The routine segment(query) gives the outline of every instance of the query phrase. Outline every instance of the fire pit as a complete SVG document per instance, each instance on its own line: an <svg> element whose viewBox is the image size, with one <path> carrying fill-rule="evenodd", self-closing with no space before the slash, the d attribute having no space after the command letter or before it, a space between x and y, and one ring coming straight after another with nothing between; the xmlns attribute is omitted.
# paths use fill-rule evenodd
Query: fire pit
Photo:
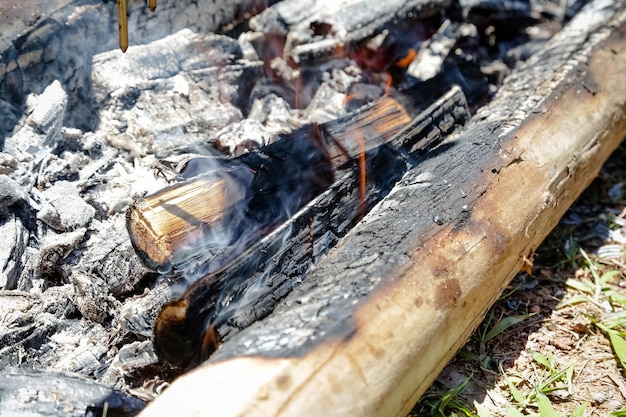
<svg viewBox="0 0 626 417"><path fill-rule="evenodd" d="M315 3L286 0L271 5L256 1L159 4L153 13L141 2L128 2L129 48L124 55L117 47L117 5L91 0L55 1L53 10L38 13L17 3L6 6L0 72L2 236L0 309L4 318L0 327L1 410L83 415L87 412L133 415L154 399L141 415L196 414L209 403L217 415L401 415L407 412L473 330L493 302L624 137L626 96L623 4L596 0L580 10L558 8L550 2L427 1ZM79 391L76 377L91 379Z"/></svg>

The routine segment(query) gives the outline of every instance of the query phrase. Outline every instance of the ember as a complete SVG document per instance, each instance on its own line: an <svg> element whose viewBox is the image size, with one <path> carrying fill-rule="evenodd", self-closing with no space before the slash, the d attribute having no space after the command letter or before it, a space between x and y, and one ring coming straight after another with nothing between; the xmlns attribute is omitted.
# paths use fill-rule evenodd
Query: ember
<svg viewBox="0 0 626 417"><path fill-rule="evenodd" d="M541 216L544 211L565 209L582 186L584 175L571 175L575 163L551 163L540 151L524 150L533 120L565 143L544 154L564 153L569 141L542 119L548 108L557 108L554 118L563 125L561 106L586 114L578 105L588 99L613 122L591 146L581 144L592 134L577 125L567 125L590 161L601 163L623 123L602 100L610 80L618 107L623 84L616 76L593 80L597 65L621 68L624 43L616 39L625 17L617 8L597 0L579 12L574 1L563 9L560 2L412 0L277 1L175 2L138 1L54 0L49 13L13 0L2 11L0 43L0 233L6 238L0 245L0 373L0 413L21 411L19 399L29 395L48 408L47 390L58 390L64 401L50 413L80 415L114 406L131 416L162 391L178 374L209 359L208 370L231 366L234 357L282 358L287 373L267 376L295 400L280 410L302 406L300 395L316 399L303 376L323 363L333 368L308 377L341 381L357 369L364 378L345 389L372 393L359 385L380 371L384 381L411 385L397 398L386 388L365 398L387 398L392 415L413 402L436 373L424 363L442 364L519 265L514 243L534 250L553 222ZM421 345L414 334L434 336L441 328L421 328L425 316L433 326L454 321L447 345L432 353L402 350ZM551 179L537 199L517 199L508 172L527 168L520 178ZM536 217L500 225L503 208L492 201L491 189L503 189L513 205ZM502 276L479 292L471 279L477 275ZM334 399L312 405L313 414L326 415L337 406ZM485 270L473 271L475 252L493 259ZM320 354L296 373L290 358L305 358ZM388 349L377 347L381 328L389 329ZM524 164L533 163L559 171L537 173ZM92 380L77 393L75 375ZM37 380L37 392L25 393L21 385ZM408 376L400 357L420 372ZM376 367L380 361L398 372L392 375ZM462 320L449 320L444 311L453 311ZM180 392L175 383L163 398ZM385 318L370 313L375 308L385 310ZM571 193L558 187L573 182ZM529 227L537 222L544 226L540 232ZM378 359L362 359L366 350ZM576 89L582 76L586 90ZM416 364L415 356L430 359Z"/></svg>

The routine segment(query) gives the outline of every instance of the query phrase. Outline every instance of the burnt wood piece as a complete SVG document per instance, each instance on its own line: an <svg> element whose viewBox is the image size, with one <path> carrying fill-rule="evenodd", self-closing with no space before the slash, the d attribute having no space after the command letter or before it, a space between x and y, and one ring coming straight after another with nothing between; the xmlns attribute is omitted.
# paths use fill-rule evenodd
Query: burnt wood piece
<svg viewBox="0 0 626 417"><path fill-rule="evenodd" d="M80 417L91 416L131 417L137 415L145 406L144 402L136 398L125 395L106 386L84 378L51 372L42 373L34 372L9 373L0 373L0 414L39 416L43 417L70 416Z"/></svg>
<svg viewBox="0 0 626 417"><path fill-rule="evenodd" d="M376 103L338 121L322 125L312 124L285 135L272 144L232 160L201 158L188 162L185 175L191 176L201 173L197 177L172 186L138 201L128 210L127 223L133 244L148 266L162 270L172 267L177 270L197 270L196 277L219 269L277 225L287 219L333 183L336 170L353 163L362 153L381 145L410 122L411 118L397 101L391 98L383 98Z"/></svg>
<svg viewBox="0 0 626 417"><path fill-rule="evenodd" d="M394 189L321 261L302 284L292 292L267 316L225 342L204 365L178 379L142 413L143 417L167 413L188 416L202 411L210 401L214 415L225 416L351 415L404 416L481 321L490 306L584 188L593 180L602 164L626 136L626 1L591 1L564 29L547 42L544 48L508 76L492 102L480 110L461 131L448 138L446 152L435 153L407 173Z"/></svg>
<svg viewBox="0 0 626 417"><path fill-rule="evenodd" d="M465 99L459 88L454 88L413 120L383 146L366 154L367 191L363 202L360 195L360 168L351 167L326 191L284 223L275 231L246 250L239 259L218 272L202 277L187 289L183 296L165 306L157 319L155 329L155 343L160 357L175 365L184 366L197 364L215 349L215 340L207 339L213 331L219 340L224 341L270 312L276 303L303 280L309 269L331 249L362 214L368 210L386 194L420 153L434 146L456 127L463 124L469 117ZM333 130L346 123L328 126ZM207 324L212 329L207 333Z"/></svg>
<svg viewBox="0 0 626 417"><path fill-rule="evenodd" d="M430 17L442 11L452 3L450 0L395 0L387 1L365 0L354 1L350 0L284 0L270 7L251 19L250 26L253 30L267 34L285 36L284 56L302 64L345 55L354 46L406 20L414 21Z"/></svg>

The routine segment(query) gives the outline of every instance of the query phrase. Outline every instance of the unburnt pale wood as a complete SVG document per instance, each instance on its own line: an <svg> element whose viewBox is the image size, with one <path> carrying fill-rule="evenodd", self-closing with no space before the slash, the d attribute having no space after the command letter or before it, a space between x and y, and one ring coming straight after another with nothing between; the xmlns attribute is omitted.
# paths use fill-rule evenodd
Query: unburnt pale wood
<svg viewBox="0 0 626 417"><path fill-rule="evenodd" d="M223 344L206 364L178 379L141 414L147 416L170 414L185 416L206 414L221 416L403 416L407 412L471 333L531 252L538 246L573 201L593 179L603 163L626 135L626 16L624 1L593 1L539 52L509 76L493 101L478 112L464 130L450 138L446 145L408 172L386 198L338 244L304 281L265 319L245 329Z"/></svg>
<svg viewBox="0 0 626 417"><path fill-rule="evenodd" d="M136 203L133 208L128 214L128 228L131 235L136 249L151 259L151 262L157 265L163 265L169 261L174 248L185 243L201 239L202 225L207 224L217 227L223 223L228 207L225 197L226 187L224 179L205 177L193 181L173 186Z"/></svg>

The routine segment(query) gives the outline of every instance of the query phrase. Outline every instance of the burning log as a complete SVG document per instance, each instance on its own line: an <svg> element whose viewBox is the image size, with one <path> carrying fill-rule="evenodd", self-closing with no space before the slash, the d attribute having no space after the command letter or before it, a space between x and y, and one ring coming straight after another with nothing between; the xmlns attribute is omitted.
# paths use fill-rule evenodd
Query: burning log
<svg viewBox="0 0 626 417"><path fill-rule="evenodd" d="M449 138L447 151L433 154L409 171L387 197L330 252L300 286L284 299L271 315L238 333L220 347L206 364L180 378L141 414L147 416L168 413L191 415L202 412L210 402L213 414L225 416L326 415L405 415L474 328L524 262L554 226L563 213L597 173L600 166L626 135L626 47L624 2L593 1L534 56L510 74L492 102L478 111L466 127Z"/></svg>
<svg viewBox="0 0 626 417"><path fill-rule="evenodd" d="M406 168L406 160L398 158L398 149L404 146L406 154L413 157L437 143L457 126L464 123L468 118L467 107L463 94L455 88L422 113L389 140L388 147L366 155L366 166L368 189L366 195L362 196L360 186L362 179L359 169L351 169L334 183L331 188L312 201L271 234L249 246L240 258L232 260L215 273L210 273L200 278L178 299L166 305L157 318L155 332L155 343L161 357L174 364L181 366L198 363L214 350L217 344L204 340L207 321L219 339L224 341L271 311L276 303L297 285L308 271L344 235L355 220L384 196Z"/></svg>
<svg viewBox="0 0 626 417"><path fill-rule="evenodd" d="M400 22L412 21L412 31L424 30L418 37L427 38L427 31L422 26L422 22L427 18L441 12L451 4L451 0L395 0L382 2L370 0L350 1L340 1L318 0L314 1L292 0L284 0L265 10L251 20L250 25L253 29L261 33L285 36L285 49L283 55L301 63L345 55L359 44L367 41L386 30L398 29ZM390 64L401 58L401 56L390 56Z"/></svg>
<svg viewBox="0 0 626 417"><path fill-rule="evenodd" d="M312 125L300 129L279 139L273 144L222 165L218 160L204 158L188 161L182 176L190 176L197 172L213 171L144 198L135 204L128 214L128 226L134 245L150 267L163 270L171 266L181 270L187 262L203 253L208 256L214 248L229 248L242 238L241 250L245 249L261 232L266 233L285 220L334 182L335 171L357 160L360 154L369 151L386 142L409 123L411 119L400 104L391 98L385 98L358 114L320 126ZM225 264L214 259L208 272L222 268Z"/></svg>

